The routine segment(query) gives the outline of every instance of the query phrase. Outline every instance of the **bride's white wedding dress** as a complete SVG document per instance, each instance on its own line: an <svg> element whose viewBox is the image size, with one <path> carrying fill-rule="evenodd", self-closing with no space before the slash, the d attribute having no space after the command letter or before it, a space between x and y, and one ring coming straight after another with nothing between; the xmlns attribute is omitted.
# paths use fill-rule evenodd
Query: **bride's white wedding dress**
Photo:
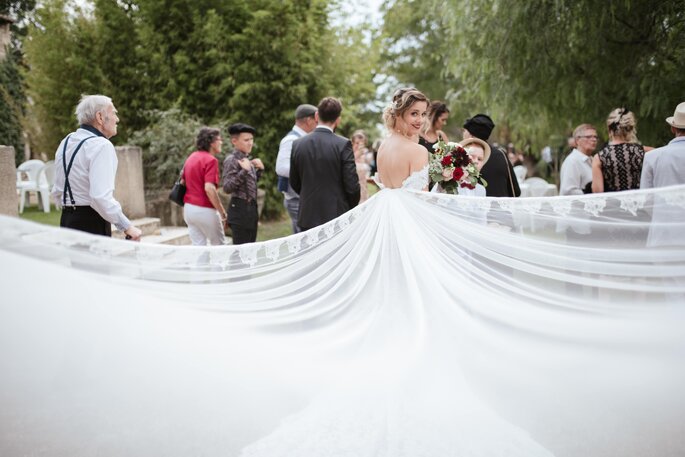
<svg viewBox="0 0 685 457"><path fill-rule="evenodd" d="M685 233L685 187L570 197L514 199L475 198L422 192L428 182L427 168L411 174L399 189L385 189L334 221L301 234L251 245L198 248L137 244L0 217L0 455L81 456L374 456L443 456L674 457L685 454L685 363L685 244L678 234ZM652 215L666 211L674 217L652 222ZM500 222L497 228L483 222L483 216Z"/></svg>
<svg viewBox="0 0 685 457"><path fill-rule="evenodd" d="M372 313L379 324L374 326L372 340L357 348L354 358L337 379L301 411L285 419L274 432L243 450L241 457L315 456L328 457L425 457L446 456L481 457L531 457L552 455L529 437L527 433L494 414L471 390L458 365L451 360L450 354L459 344L459 338L452 338L451 330L432 320L446 317L426 311L425 319L408 320L401 301L387 300ZM428 185L428 165L406 177L400 189L388 189L376 178L384 194L399 198L408 190L420 191ZM388 212L386 223L402 225L402 217L393 218L394 212ZM407 337L409 341L400 342L389 340L398 333ZM417 306L430 304L417 302Z"/></svg>

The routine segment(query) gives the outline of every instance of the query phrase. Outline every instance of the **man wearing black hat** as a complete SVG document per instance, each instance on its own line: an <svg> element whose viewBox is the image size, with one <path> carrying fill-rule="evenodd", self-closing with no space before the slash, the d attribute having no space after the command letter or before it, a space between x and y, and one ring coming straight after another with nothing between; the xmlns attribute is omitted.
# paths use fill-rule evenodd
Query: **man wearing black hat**
<svg viewBox="0 0 685 457"><path fill-rule="evenodd" d="M298 219L298 225L303 231L316 227L336 218L357 205L360 198L360 186L351 141L334 133L341 120L342 105L339 100L332 97L326 97L319 102L317 114L318 126L314 131L302 138L295 140L292 147L290 170L290 185L300 196L300 203Z"/></svg>
<svg viewBox="0 0 685 457"><path fill-rule="evenodd" d="M487 181L486 194L489 197L518 197L521 193L519 185L514 173L512 164L511 164L504 151L490 144L492 152L489 159L485 164L481 170L481 176ZM464 139L475 137L487 142L490 135L495 126L493 121L488 115L482 114L478 114L468 119L464 122Z"/></svg>
<svg viewBox="0 0 685 457"><path fill-rule="evenodd" d="M227 223L231 228L233 239L233 244L242 244L256 241L258 220L257 201L257 181L264 170L264 166L261 160L257 158L251 159L249 156L253 147L256 130L247 124L239 123L231 125L228 129L234 149L232 153L223 161L222 186L225 192L232 194L227 214Z"/></svg>
<svg viewBox="0 0 685 457"><path fill-rule="evenodd" d="M287 135L280 142L276 165L276 172L278 176L278 190L284 194L284 205L291 219L293 233L297 233L301 230L297 224L299 212L300 197L292 188L289 183L290 169L290 160L292 149L292 145L295 140L308 134L316 128L317 124L316 115L317 111L317 107L309 104L302 104L297 107L295 111L295 124Z"/></svg>

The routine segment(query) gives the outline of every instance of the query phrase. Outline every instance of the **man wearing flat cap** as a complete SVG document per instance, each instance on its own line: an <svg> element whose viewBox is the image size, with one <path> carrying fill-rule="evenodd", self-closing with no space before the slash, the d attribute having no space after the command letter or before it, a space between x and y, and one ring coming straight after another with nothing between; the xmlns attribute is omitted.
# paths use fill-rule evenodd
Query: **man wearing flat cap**
<svg viewBox="0 0 685 457"><path fill-rule="evenodd" d="M481 175L488 184L486 188L486 195L489 197L518 197L521 193L519 185L513 170L512 165L507 157L505 152L498 148L490 144L491 154L489 159L483 166L481 170ZM463 125L464 129L463 135L464 139L473 138L477 138L487 143L489 137L495 125L491 118L485 114L477 114L471 118L467 119Z"/></svg>
<svg viewBox="0 0 685 457"><path fill-rule="evenodd" d="M301 230L297 224L299 211L300 197L292 188L289 182L290 170L290 160L292 149L292 145L295 140L308 134L316 128L317 124L316 114L318 108L309 104L302 104L297 107L295 111L295 124L289 133L281 140L276 163L276 172L278 176L278 190L284 194L284 205L291 219L293 233L297 233Z"/></svg>
<svg viewBox="0 0 685 457"><path fill-rule="evenodd" d="M260 159L250 157L254 142L256 131L252 126L241 123L230 125L228 130L234 150L223 162L222 185L225 192L232 194L227 213L227 223L231 228L234 244L250 243L256 241L258 220L257 201L257 181L260 177L264 169L264 165Z"/></svg>

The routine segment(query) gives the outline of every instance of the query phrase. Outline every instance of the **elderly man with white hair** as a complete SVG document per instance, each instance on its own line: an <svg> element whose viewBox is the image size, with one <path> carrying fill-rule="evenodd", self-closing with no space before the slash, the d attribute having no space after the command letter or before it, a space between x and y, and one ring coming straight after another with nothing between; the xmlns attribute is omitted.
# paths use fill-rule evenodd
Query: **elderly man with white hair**
<svg viewBox="0 0 685 457"><path fill-rule="evenodd" d="M60 226L99 235L110 236L112 223L125 233L127 239L138 241L142 233L124 214L120 204L113 196L116 173L118 162L113 144L108 140L117 133L118 115L111 99L103 95L83 95L75 112L80 127L62 140L55 154L55 182L52 191L53 200L62 208Z"/></svg>

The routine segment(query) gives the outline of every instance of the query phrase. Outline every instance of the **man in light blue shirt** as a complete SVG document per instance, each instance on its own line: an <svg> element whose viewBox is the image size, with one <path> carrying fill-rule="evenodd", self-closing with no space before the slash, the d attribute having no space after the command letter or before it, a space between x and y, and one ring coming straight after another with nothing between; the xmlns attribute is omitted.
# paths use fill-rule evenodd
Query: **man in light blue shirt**
<svg viewBox="0 0 685 457"><path fill-rule="evenodd" d="M640 187L642 189L668 186L681 184L685 184L685 102L678 105L673 116L666 119L675 137L668 145L651 151L645 155L642 169Z"/></svg>
<svg viewBox="0 0 685 457"><path fill-rule="evenodd" d="M304 104L298 106L295 112L295 124L291 130L281 141L277 157L276 166L276 172L278 176L278 190L282 192L284 196L284 205L291 219L293 233L298 233L301 229L297 226L297 222L299 211L299 196L292 188L289 183L290 167L290 161L293 141L311 132L317 125L316 113L318 108L309 104Z"/></svg>

